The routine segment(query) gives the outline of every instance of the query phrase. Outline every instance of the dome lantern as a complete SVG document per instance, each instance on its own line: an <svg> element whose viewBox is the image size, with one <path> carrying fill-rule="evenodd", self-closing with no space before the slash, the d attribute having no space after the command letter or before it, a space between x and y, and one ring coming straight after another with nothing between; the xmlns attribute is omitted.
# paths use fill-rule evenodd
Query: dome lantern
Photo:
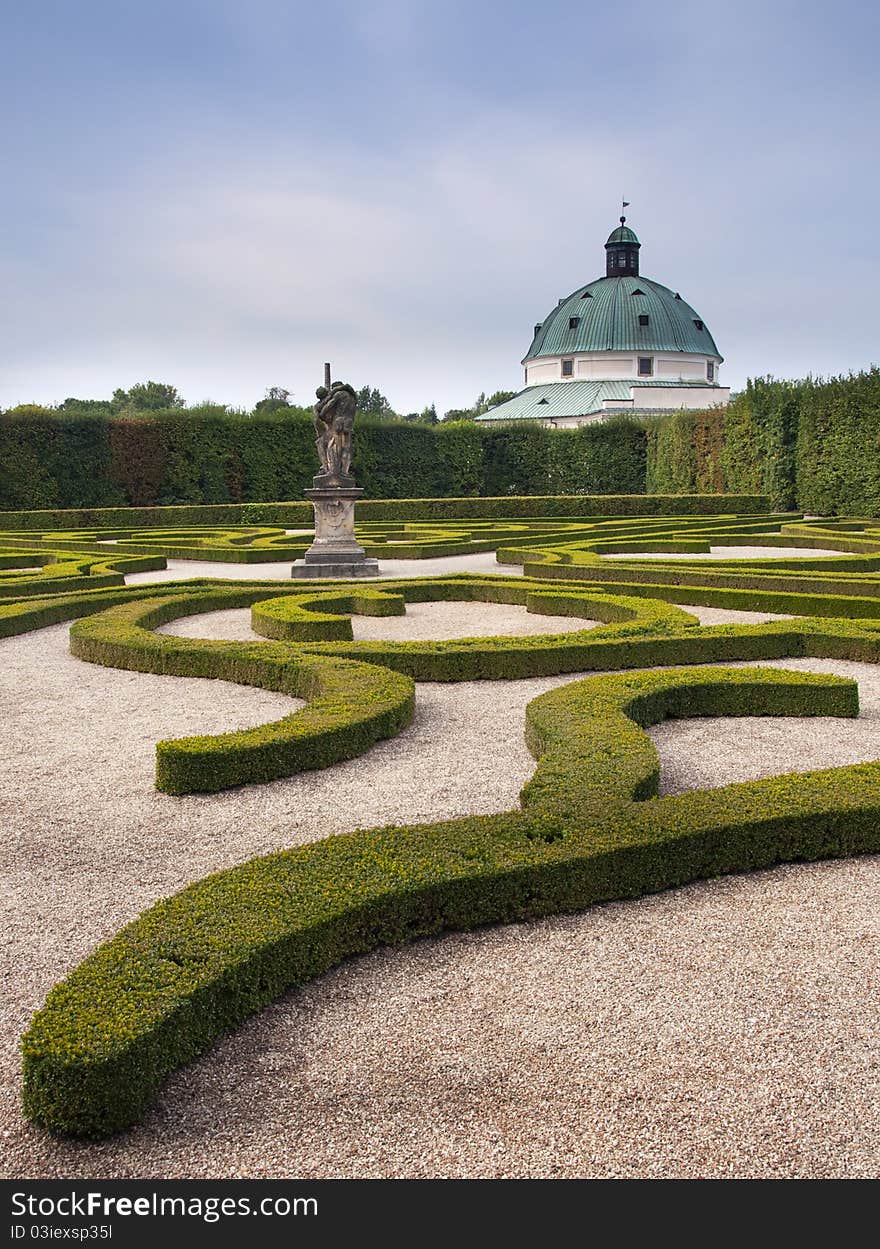
<svg viewBox="0 0 880 1249"><path fill-rule="evenodd" d="M625 215L620 216L620 225L611 232L605 245L606 255L606 277L639 276L639 250L641 245L635 233L626 224Z"/></svg>

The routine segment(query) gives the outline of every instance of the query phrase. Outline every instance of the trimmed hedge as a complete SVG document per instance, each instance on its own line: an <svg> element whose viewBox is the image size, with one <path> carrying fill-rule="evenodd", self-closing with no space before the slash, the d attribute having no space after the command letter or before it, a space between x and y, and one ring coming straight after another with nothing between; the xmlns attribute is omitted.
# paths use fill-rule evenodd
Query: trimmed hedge
<svg viewBox="0 0 880 1249"><path fill-rule="evenodd" d="M704 877L787 861L866 852L880 848L880 765L873 764L763 781L668 799L650 799L656 791L656 756L639 728L667 714L856 714L854 683L797 673L722 671L712 673L683 671L595 678L544 695L528 707L529 744L540 753L536 774L524 792L524 812L338 836L215 873L152 908L91 955L52 991L23 1040L25 1112L50 1131L89 1137L107 1136L140 1120L167 1075L209 1049L216 1039L284 992L357 954L432 933L583 909L603 900L633 897Z"/></svg>
<svg viewBox="0 0 880 1249"><path fill-rule="evenodd" d="M157 744L156 787L168 793L212 792L247 783L261 783L357 756L377 741L398 734L410 721L414 711L414 685L407 677L354 661L321 659L291 649L259 643L209 642L152 633L153 629L182 615L213 610L219 605L248 605L267 592L262 590L239 590L137 600L80 620L70 630L70 653L87 661L130 670L221 679L281 692L308 700L308 707L273 723L231 733L163 741Z"/></svg>
<svg viewBox="0 0 880 1249"><path fill-rule="evenodd" d="M700 412L676 412L647 422L647 492L724 490L766 493L774 510L797 508L820 514L880 515L880 369L874 368L844 377L785 381L768 378L750 379L745 391L735 396L727 407Z"/></svg>
<svg viewBox="0 0 880 1249"><path fill-rule="evenodd" d="M254 631L270 639L302 642L329 639L352 640L353 636L349 614L358 614L381 617L405 615L405 603L403 595L374 590L361 589L350 593L283 596L255 603L251 608L251 626Z"/></svg>
<svg viewBox="0 0 880 1249"><path fill-rule="evenodd" d="M139 418L95 413L84 419L30 406L0 416L0 507L10 509L218 504L299 499L317 470L312 423L306 416L262 412L249 416L193 410L158 412ZM472 422L435 427L362 418L357 423L352 471L371 498L396 498L408 493L424 497L545 494L555 491L640 494L645 492L645 430L636 422L620 418L572 433L529 423L502 429Z"/></svg>
<svg viewBox="0 0 880 1249"><path fill-rule="evenodd" d="M655 581L644 583L626 579L626 573L612 581L616 589L629 596L644 596L651 599L687 605L705 606L799 616L880 618L880 598L854 595L817 594L721 588L682 584L666 584ZM549 579L582 580L591 590L599 589L602 583L593 582L592 567L580 568L570 565L550 565L542 563L525 563L526 576Z"/></svg>
<svg viewBox="0 0 880 1249"><path fill-rule="evenodd" d="M768 497L756 494L689 495L549 495L526 497L443 498L439 497L383 499L364 498L355 506L358 520L388 521L537 518L600 518L610 516L671 516L767 513L769 509ZM280 524L291 528L308 527L314 522L311 504L303 501L269 503L87 509L81 508L0 512L0 526L11 531L91 528L98 527L206 526L230 524Z"/></svg>

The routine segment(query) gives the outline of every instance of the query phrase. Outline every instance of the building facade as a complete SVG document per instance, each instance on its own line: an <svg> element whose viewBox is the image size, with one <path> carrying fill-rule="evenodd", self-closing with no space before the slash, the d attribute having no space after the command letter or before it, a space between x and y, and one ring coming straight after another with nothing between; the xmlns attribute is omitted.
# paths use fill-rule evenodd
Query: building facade
<svg viewBox="0 0 880 1249"><path fill-rule="evenodd" d="M605 244L606 274L559 301L543 321L535 325L532 343L524 359L524 390L477 419L484 421L536 420L552 426L574 427L621 412L642 414L680 408L704 408L728 402L730 392L719 380L722 357L704 320L678 293L640 274L640 242L623 217Z"/></svg>

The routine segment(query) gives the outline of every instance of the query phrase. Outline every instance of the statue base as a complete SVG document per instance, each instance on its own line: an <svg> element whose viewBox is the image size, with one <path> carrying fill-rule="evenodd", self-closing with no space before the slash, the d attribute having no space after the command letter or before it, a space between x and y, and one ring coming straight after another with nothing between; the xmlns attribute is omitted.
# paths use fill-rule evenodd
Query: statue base
<svg viewBox="0 0 880 1249"><path fill-rule="evenodd" d="M334 580L364 578L378 576L380 571L377 559L365 559L356 563L306 563L305 559L295 561L292 567L291 576L295 579L330 579Z"/></svg>
<svg viewBox="0 0 880 1249"><path fill-rule="evenodd" d="M302 579L345 579L375 576L379 573L378 560L367 558L364 549L357 543L354 533L354 504L364 493L363 489L355 487L320 485L304 492L313 505L315 517L315 539L302 560L297 560L292 567L291 577Z"/></svg>

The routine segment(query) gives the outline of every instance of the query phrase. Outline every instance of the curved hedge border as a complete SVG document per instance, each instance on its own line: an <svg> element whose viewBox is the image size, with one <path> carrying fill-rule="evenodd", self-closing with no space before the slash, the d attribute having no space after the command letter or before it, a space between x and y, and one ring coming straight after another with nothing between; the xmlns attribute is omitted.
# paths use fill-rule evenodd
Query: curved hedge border
<svg viewBox="0 0 880 1249"><path fill-rule="evenodd" d="M157 744L156 787L167 793L213 792L245 783L258 783L329 765L362 753L378 740L396 735L409 723L415 710L413 681L389 670L349 660L314 657L288 647L274 647L266 643L208 642L153 633L153 629L181 615L249 599L266 590L173 596L130 602L78 621L71 629L70 653L87 661L132 670L221 679L281 692L308 700L308 706L275 722L235 732L162 741Z"/></svg>
<svg viewBox="0 0 880 1249"><path fill-rule="evenodd" d="M91 955L53 990L24 1039L24 1106L29 1118L52 1131L92 1137L106 1136L139 1121L167 1074L206 1051L217 1038L273 999L353 955L431 933L581 909L600 901L637 896L699 878L791 860L857 853L880 848L880 765L863 765L650 801L656 790L656 755L639 728L669 714L856 714L855 683L785 671L684 671L592 678L536 699L528 709L529 743L541 755L521 812L350 834L258 859L206 878L152 908Z"/></svg>
<svg viewBox="0 0 880 1249"><path fill-rule="evenodd" d="M539 766L523 792L523 811L414 827L353 833L255 861L205 879L153 908L92 955L52 992L25 1039L25 1112L51 1130L100 1137L138 1120L167 1073L207 1049L217 1037L291 985L302 983L348 955L431 932L583 908L599 900L636 896L698 878L795 859L858 853L880 849L880 764L861 765L657 799L657 756L639 729L667 715L728 714L856 715L854 683L798 673L678 670L589 679L553 691L529 705L526 734ZM697 629L694 618L649 592L683 586L641 580L645 566L607 560L575 545L522 551L540 577L387 582L374 594L408 602L455 598L521 603L531 609L601 620L601 627L553 637L468 639L433 643L352 642L342 613L359 609L357 592L337 584L296 593L289 584L205 582L150 587L146 604L142 587L86 590L17 603L0 596L0 634L82 616L72 631L85 658L140 670L263 682L327 679L340 663L366 660L387 678L399 673L423 680L497 679L572 671L813 656L880 662L880 623L853 618L876 589L863 553L832 562L841 593L811 596L841 618ZM150 632L168 620L218 606L257 606L285 629L317 625L318 637L272 644L198 641ZM686 541L759 538L766 523L747 518L687 531L659 520L650 526L627 520L601 523L606 544ZM187 785L228 765L231 784L242 753L210 745L223 739L203 739L182 766ZM794 580L789 598L808 603L806 572L820 561L792 560L772 575ZM708 575L765 576L760 561L732 561ZM844 522L836 532L852 536L854 522ZM685 578L691 570L684 560L673 567Z"/></svg>
<svg viewBox="0 0 880 1249"><path fill-rule="evenodd" d="M405 601L402 594L366 589L346 593L327 592L310 595L287 595L258 602L251 607L251 626L254 631L268 638L298 642L330 639L351 640L353 636L349 614L357 614L381 617L405 615Z"/></svg>
<svg viewBox="0 0 880 1249"><path fill-rule="evenodd" d="M87 661L131 670L236 681L307 698L311 706L274 723L239 732L164 741L157 744L156 786L168 793L212 792L240 784L264 782L359 755L377 740L397 734L413 714L413 680L451 681L501 679L582 671L777 658L782 656L846 652L855 646L863 657L880 653L880 633L866 633L851 622L824 621L811 631L807 621L765 626L698 629L692 616L651 600L565 589L547 592L521 579L450 580L389 582L389 590L333 590L291 596L282 587L268 600L265 587L221 586L125 602L77 621L70 631L71 653ZM401 643L310 640L319 637L350 638L350 620L340 612L398 613L405 602L434 600L523 602L530 611L604 620L606 625L564 634ZM278 636L299 637L298 645L199 640L154 632L159 626L182 616L245 605Z"/></svg>

